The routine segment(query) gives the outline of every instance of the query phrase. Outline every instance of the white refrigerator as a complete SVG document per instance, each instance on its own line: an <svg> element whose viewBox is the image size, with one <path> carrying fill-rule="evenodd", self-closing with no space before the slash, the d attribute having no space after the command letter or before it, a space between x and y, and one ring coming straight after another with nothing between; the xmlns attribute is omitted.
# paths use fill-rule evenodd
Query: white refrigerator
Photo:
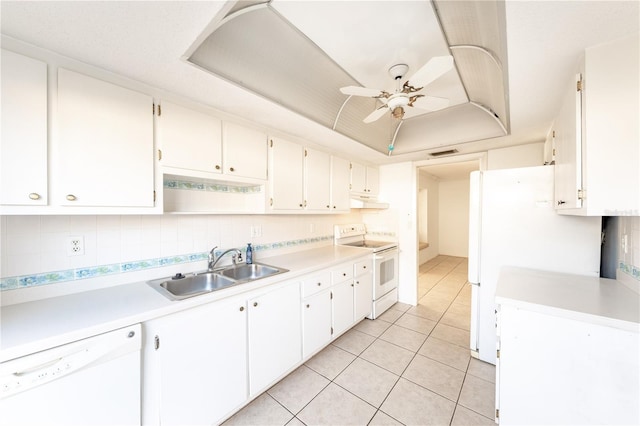
<svg viewBox="0 0 640 426"><path fill-rule="evenodd" d="M506 265L594 276L599 276L601 229L601 217L557 215L554 209L554 166L533 167L473 172L470 178L470 217L468 278L472 290L470 348L481 360L494 364L496 360L495 296L496 286L501 267Z"/></svg>

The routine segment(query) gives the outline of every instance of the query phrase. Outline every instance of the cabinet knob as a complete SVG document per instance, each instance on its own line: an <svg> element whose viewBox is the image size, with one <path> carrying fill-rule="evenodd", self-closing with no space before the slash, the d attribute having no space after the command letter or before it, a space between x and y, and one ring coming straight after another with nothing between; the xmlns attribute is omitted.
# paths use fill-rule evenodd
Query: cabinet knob
<svg viewBox="0 0 640 426"><path fill-rule="evenodd" d="M333 209L336 209L336 206L334 204Z"/></svg>
<svg viewBox="0 0 640 426"><path fill-rule="evenodd" d="M356 285L360 284L359 281L356 281Z"/></svg>
<svg viewBox="0 0 640 426"><path fill-rule="evenodd" d="M302 209L303 205L302 202L301 204L300 202L299 207L301 207Z"/></svg>
<svg viewBox="0 0 640 426"><path fill-rule="evenodd" d="M29 196L30 199L33 200L38 200L40 199L40 195L36 193L30 193Z"/></svg>
<svg viewBox="0 0 640 426"><path fill-rule="evenodd" d="M230 167L229 169L232 173L233 172L235 171L234 167Z"/></svg>
<svg viewBox="0 0 640 426"><path fill-rule="evenodd" d="M346 277L347 274L346 273L342 273L344 274L342 275Z"/></svg>
<svg viewBox="0 0 640 426"><path fill-rule="evenodd" d="M243 312L245 310L244 306L241 306L239 309L240 312Z"/></svg>
<svg viewBox="0 0 640 426"><path fill-rule="evenodd" d="M557 202L557 205L561 205L566 203L566 201L563 201L561 200Z"/></svg>
<svg viewBox="0 0 640 426"><path fill-rule="evenodd" d="M77 199L77 197L76 196L72 194L68 194L66 197L67 200L70 201L76 201Z"/></svg>
<svg viewBox="0 0 640 426"><path fill-rule="evenodd" d="M258 305L257 301L256 303L255 301L253 304L254 307L257 307Z"/></svg>
<svg viewBox="0 0 640 426"><path fill-rule="evenodd" d="M218 170L222 169L221 168L220 165L215 165L215 169Z"/></svg>
<svg viewBox="0 0 640 426"><path fill-rule="evenodd" d="M328 205L325 207L329 209L330 207L330 205Z"/></svg>
<svg viewBox="0 0 640 426"><path fill-rule="evenodd" d="M351 287L354 287L354 285L355 284L351 283Z"/></svg>
<svg viewBox="0 0 640 426"><path fill-rule="evenodd" d="M364 264L363 269L366 269L368 267L365 265Z"/></svg>
<svg viewBox="0 0 640 426"><path fill-rule="evenodd" d="M308 304L307 303L306 308L310 308L310 304Z"/></svg>
<svg viewBox="0 0 640 426"><path fill-rule="evenodd" d="M319 282L318 281L317 286L321 286L322 284L323 283Z"/></svg>

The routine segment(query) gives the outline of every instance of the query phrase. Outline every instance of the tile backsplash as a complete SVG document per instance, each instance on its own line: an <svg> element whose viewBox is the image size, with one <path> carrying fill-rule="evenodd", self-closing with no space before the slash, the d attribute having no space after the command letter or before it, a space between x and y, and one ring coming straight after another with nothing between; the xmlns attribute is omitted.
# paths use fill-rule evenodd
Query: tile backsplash
<svg viewBox="0 0 640 426"><path fill-rule="evenodd" d="M145 271L142 279L156 278L160 267L183 264L186 272L201 269L206 265L207 254L215 245L222 249L237 247L244 248L249 241L256 248L255 260L296 250L302 246L311 247L332 244L333 224L361 222L359 212L341 215L167 215L157 216L135 215L41 216L0 216L0 290L30 288L81 280L83 289L93 284L91 280L108 275L115 284L125 282L127 272ZM84 243L84 254L69 255L67 247L70 237L81 237ZM141 279L138 273L133 281Z"/></svg>
<svg viewBox="0 0 640 426"><path fill-rule="evenodd" d="M618 230L619 234L619 242L620 246L618 252L619 253L618 270L616 276L618 280L622 281L640 294L640 217L635 216L633 217L620 217Z"/></svg>

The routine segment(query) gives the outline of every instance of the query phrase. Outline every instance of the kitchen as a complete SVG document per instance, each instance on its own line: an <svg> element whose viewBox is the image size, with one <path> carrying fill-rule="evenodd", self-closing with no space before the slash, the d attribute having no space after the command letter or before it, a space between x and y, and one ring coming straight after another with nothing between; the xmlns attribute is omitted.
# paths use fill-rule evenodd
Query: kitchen
<svg viewBox="0 0 640 426"><path fill-rule="evenodd" d="M67 170L78 166L80 175L92 174L81 164L57 161L68 152L52 140L49 160L45 151L44 164L49 166L49 200L40 199L41 206L22 207L2 206L2 304L7 305L117 286L206 268L206 255L215 244L221 248L243 247L250 241L256 248L256 261L294 254L302 249L319 249L333 244L333 224L366 223L373 236L397 241L400 248L400 268L399 301L414 306L418 301L417 221L416 216L417 168L435 163L422 153L401 152L415 142L398 139L392 156L363 145L268 100L267 96L256 96L222 80L216 79L179 59L221 10L231 14L232 4L201 3L181 6L169 2L151 10L133 2L121 11L102 4L58 4L52 6L3 2L3 48L49 63L49 96L54 99L57 67L103 80L160 98L164 117L170 117L171 105L188 106L201 112L212 113L224 122L231 122L273 135L280 140L293 140L313 153L329 151L350 162L374 166L367 170L380 172L378 198L390 204L387 210L361 210L345 208L338 214L317 214L309 211L274 214L267 211L265 181L253 177L238 179L225 172L215 188L188 191L183 187L209 181L197 172L186 178L159 160L150 172L154 178L157 201L150 207L106 207L98 201L84 207L69 207L64 186ZM554 71L563 77L547 81L534 74L537 85L515 83L517 78L533 78L534 69L517 69L532 61L516 62L517 54L509 50L509 68L512 141L487 140L455 144L461 154L437 161L456 161L486 153L491 160L512 143L517 147L507 150L511 166L516 165L527 142L539 145L545 138L561 102L560 96L549 96L546 110L535 131L519 123L534 100L528 90L555 93L572 77L572 63ZM619 33L590 41L570 54L577 59L581 49L637 31L637 4L625 1L617 8L607 7L597 13L611 13ZM629 248L622 273L634 280L634 248L638 246L636 213L621 219ZM530 15L517 23L535 26L537 22L531 14L548 19L550 5L537 5L522 11ZM135 177L123 182L108 163L99 171L113 178L111 185L127 189ZM544 64L544 55L564 54L544 48L527 52ZM507 17L516 19L517 5L509 5ZM284 195L304 190L288 187ZM408 119L397 137L410 128ZM562 10L555 10L555 19L562 19ZM48 132L58 131L54 120ZM166 127L160 129L160 135L170 134ZM171 151L164 150L165 160L171 157ZM593 20L593 10L583 16ZM210 99L222 99L224 103L211 103ZM164 15L175 17L171 25ZM104 21L86 18L102 16ZM435 152L437 145L425 150ZM163 116L154 116L158 124ZM366 185L360 194L368 194ZM389 79L385 71L380 78Z"/></svg>

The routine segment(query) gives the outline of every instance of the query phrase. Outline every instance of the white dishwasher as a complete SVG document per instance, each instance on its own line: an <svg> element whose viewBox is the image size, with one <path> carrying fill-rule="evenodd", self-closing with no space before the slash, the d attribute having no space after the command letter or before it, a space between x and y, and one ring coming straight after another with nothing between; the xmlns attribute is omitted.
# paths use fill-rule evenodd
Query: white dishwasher
<svg viewBox="0 0 640 426"><path fill-rule="evenodd" d="M0 425L140 425L140 401L141 325L136 325L116 330L4 362L0 366Z"/></svg>

